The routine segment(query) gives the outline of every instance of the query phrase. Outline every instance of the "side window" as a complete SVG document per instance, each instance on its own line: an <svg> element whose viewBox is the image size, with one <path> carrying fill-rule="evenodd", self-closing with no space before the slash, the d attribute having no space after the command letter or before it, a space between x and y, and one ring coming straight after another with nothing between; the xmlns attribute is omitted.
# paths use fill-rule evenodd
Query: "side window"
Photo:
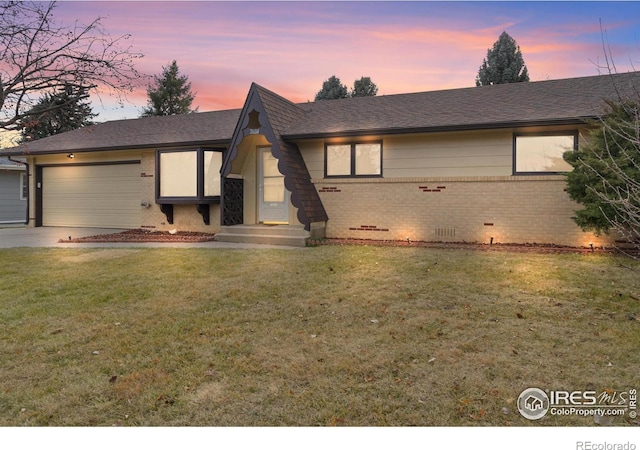
<svg viewBox="0 0 640 450"><path fill-rule="evenodd" d="M22 173L20 176L20 200L27 200L29 194L28 193L29 189L28 182L28 177L26 173Z"/></svg>
<svg viewBox="0 0 640 450"><path fill-rule="evenodd" d="M523 134L514 136L514 174L552 174L572 171L572 166L563 160L563 153L573 150L577 148L578 137L577 132L569 132L571 133L551 134Z"/></svg>
<svg viewBox="0 0 640 450"><path fill-rule="evenodd" d="M325 145L325 177L377 177L382 176L382 142L374 142L372 143L332 144Z"/></svg>

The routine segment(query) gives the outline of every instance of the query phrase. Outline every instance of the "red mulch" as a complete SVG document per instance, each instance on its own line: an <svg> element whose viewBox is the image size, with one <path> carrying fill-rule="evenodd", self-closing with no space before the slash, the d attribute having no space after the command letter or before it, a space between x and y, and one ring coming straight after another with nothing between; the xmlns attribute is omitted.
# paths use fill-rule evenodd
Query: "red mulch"
<svg viewBox="0 0 640 450"><path fill-rule="evenodd" d="M485 251L501 251L535 253L612 253L617 251L613 248L597 247L593 249L586 247L575 247L547 244L532 243L528 244L507 244L495 243L491 245L485 243L451 242L400 241L390 240L342 239L321 239L319 240L309 240L309 246L334 245L358 245L381 246L439 248L452 248ZM214 234L198 232L177 231L174 235L166 231L156 231L141 229L133 229L117 233L75 238L68 240L59 239L59 243L115 243L122 242L127 243L170 242L183 243L206 242L214 240Z"/></svg>
<svg viewBox="0 0 640 450"><path fill-rule="evenodd" d="M188 243L214 241L214 235L207 233L178 231L173 234L166 231L155 231L140 229L133 229L117 233L83 237L66 240L60 239L59 243L115 243L119 242L132 243L159 242L183 242Z"/></svg>

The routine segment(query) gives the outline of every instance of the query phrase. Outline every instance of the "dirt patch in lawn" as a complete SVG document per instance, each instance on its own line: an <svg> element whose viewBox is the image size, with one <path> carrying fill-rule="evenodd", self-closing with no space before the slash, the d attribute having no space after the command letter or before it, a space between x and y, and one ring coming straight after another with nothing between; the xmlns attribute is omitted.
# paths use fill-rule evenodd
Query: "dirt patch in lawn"
<svg viewBox="0 0 640 450"><path fill-rule="evenodd" d="M198 232L177 231L174 233L166 231L155 231L140 229L132 229L117 233L106 234L76 238L68 240L59 239L59 243L116 243L120 242L131 243L160 242L205 242L214 240L214 234Z"/></svg>

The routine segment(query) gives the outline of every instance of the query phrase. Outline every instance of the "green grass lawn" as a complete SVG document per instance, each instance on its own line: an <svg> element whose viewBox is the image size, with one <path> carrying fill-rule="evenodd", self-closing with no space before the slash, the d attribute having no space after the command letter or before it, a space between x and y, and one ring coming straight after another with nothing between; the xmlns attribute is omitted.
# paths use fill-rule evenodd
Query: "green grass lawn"
<svg viewBox="0 0 640 450"><path fill-rule="evenodd" d="M640 387L640 321L640 276L610 256L595 254L550 255L402 247L324 246L293 250L145 249L0 249L0 426L63 426L304 425L384 426L389 425L456 426L594 425L593 417L547 416L535 423L519 416L515 400L524 388L580 390L626 390ZM628 425L627 419L615 418L613 425Z"/></svg>

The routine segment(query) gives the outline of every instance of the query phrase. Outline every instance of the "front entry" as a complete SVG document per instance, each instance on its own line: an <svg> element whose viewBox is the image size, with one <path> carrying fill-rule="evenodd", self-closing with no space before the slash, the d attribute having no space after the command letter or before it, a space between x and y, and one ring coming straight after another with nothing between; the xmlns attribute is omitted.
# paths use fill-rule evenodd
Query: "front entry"
<svg viewBox="0 0 640 450"><path fill-rule="evenodd" d="M278 169L278 160L272 155L270 147L260 147L258 155L258 181L257 186L258 190L257 194L258 204L258 222L266 224L289 224L289 198L290 194L285 188L284 181L284 177Z"/></svg>

